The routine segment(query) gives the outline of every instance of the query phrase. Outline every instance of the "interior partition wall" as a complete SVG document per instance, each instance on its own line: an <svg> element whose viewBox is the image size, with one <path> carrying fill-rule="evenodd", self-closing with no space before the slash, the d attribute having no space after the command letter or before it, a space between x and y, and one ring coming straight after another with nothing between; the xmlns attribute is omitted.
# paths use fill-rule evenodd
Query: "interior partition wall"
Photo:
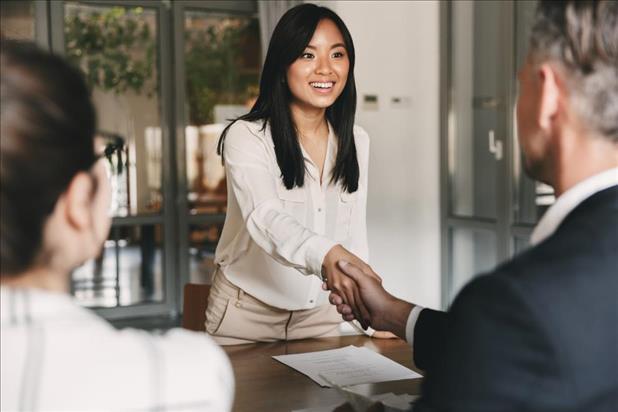
<svg viewBox="0 0 618 412"><path fill-rule="evenodd" d="M534 226L544 211L553 201L553 193L549 187L526 177L517 141L515 106L517 91L516 73L526 54L528 39L536 5L534 1L517 2L511 1L488 2L463 0L441 3L441 163L442 303L446 310L463 286L476 276L492 269L498 264L525 249Z"/></svg>

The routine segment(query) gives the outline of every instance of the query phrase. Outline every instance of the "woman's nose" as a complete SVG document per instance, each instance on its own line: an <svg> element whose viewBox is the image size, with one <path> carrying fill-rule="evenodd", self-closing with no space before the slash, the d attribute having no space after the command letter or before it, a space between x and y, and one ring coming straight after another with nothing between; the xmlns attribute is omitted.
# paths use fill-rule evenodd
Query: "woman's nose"
<svg viewBox="0 0 618 412"><path fill-rule="evenodd" d="M316 73L322 75L328 75L332 74L333 71L329 59L325 58L322 58L317 61Z"/></svg>

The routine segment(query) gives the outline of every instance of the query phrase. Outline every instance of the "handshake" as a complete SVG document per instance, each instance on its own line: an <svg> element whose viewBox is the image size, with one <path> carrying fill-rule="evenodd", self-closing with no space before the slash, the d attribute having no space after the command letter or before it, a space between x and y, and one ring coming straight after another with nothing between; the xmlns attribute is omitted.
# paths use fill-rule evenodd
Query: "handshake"
<svg viewBox="0 0 618 412"><path fill-rule="evenodd" d="M324 278L323 289L330 291L329 302L337 307L337 311L342 315L343 320L348 321L357 320L365 330L369 326L379 331L389 331L405 340L405 329L407 319L414 305L399 299L388 293L382 286L382 279L374 272L370 266L338 244L330 250L324 259L322 270L323 280Z"/></svg>

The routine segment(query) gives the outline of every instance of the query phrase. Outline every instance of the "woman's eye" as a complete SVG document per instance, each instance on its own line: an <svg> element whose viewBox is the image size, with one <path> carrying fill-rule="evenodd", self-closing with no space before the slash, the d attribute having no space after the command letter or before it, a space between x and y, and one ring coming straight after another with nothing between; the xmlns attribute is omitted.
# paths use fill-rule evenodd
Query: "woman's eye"
<svg viewBox="0 0 618 412"><path fill-rule="evenodd" d="M341 51L337 52L334 52L333 55L334 58L340 58L344 57L344 52L340 52Z"/></svg>
<svg viewBox="0 0 618 412"><path fill-rule="evenodd" d="M312 53L310 53L306 52L306 53L301 54L301 58L304 59L312 59L314 57Z"/></svg>

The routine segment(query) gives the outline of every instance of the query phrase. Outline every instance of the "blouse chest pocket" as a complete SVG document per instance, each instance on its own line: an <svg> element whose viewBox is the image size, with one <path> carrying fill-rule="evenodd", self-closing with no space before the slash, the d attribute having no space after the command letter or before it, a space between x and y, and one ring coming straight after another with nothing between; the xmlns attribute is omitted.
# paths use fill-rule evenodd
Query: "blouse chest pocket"
<svg viewBox="0 0 618 412"><path fill-rule="evenodd" d="M295 187L288 191L284 186L278 187L278 196L282 203L284 211L296 219L301 224L306 224L306 202L305 191L301 188Z"/></svg>
<svg viewBox="0 0 618 412"><path fill-rule="evenodd" d="M343 241L349 238L352 233L352 219L354 211L355 210L358 198L358 191L351 193L344 191L340 192L338 199L337 216L335 232L335 240L339 241Z"/></svg>

